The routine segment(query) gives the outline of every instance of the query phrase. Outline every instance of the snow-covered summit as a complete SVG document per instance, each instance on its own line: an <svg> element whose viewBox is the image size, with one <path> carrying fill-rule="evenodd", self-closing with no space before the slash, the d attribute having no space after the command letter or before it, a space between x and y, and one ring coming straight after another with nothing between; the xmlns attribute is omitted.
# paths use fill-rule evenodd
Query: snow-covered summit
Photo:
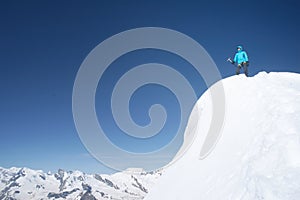
<svg viewBox="0 0 300 200"><path fill-rule="evenodd" d="M212 113L211 101L208 91L201 97L195 106L198 111L190 118L188 126L197 127L186 131L196 131L197 135L190 149L176 162L165 170L163 175L155 186L145 198L147 200L156 200L160 199L167 200L221 200L258 200L262 199L271 200L295 200L300 199L300 74L290 73L270 73L262 72L255 76L247 78L243 75L229 77L217 83L224 85L226 100L226 114L222 134L216 146L209 156L202 160L199 159L200 151L210 124Z"/></svg>

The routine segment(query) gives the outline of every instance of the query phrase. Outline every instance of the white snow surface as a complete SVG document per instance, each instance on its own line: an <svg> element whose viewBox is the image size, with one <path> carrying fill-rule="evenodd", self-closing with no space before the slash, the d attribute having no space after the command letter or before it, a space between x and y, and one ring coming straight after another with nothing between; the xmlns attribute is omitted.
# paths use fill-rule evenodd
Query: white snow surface
<svg viewBox="0 0 300 200"><path fill-rule="evenodd" d="M194 141L190 148L178 161L164 170L163 174L144 200L248 200L300 200L300 74L283 72L273 73L262 72L253 77L246 77L242 75L230 77L218 82L224 86L226 99L226 114L221 137L212 152L203 160L199 159L200 151L210 124L212 113L211 97L207 91L196 104L189 120L185 134L190 134L190 131L196 131L197 133Z"/></svg>

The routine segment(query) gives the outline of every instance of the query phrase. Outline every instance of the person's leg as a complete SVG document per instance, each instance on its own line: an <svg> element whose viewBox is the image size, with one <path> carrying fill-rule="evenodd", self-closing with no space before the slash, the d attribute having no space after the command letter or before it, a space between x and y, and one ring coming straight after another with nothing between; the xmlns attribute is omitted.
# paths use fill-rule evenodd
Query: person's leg
<svg viewBox="0 0 300 200"><path fill-rule="evenodd" d="M243 65L244 72L246 77L248 77L248 65L246 64Z"/></svg>
<svg viewBox="0 0 300 200"><path fill-rule="evenodd" d="M240 73L241 66L239 64L236 69L236 75L239 75Z"/></svg>

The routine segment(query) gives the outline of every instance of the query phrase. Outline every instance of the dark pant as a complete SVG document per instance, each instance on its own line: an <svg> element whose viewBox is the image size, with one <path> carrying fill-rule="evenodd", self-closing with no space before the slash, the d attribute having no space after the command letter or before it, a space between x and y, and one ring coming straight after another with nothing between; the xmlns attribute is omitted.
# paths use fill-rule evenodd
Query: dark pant
<svg viewBox="0 0 300 200"><path fill-rule="evenodd" d="M248 64L246 63L241 63L237 65L236 74L237 75L241 74L240 73L240 69L243 67L244 72L247 77L248 77Z"/></svg>

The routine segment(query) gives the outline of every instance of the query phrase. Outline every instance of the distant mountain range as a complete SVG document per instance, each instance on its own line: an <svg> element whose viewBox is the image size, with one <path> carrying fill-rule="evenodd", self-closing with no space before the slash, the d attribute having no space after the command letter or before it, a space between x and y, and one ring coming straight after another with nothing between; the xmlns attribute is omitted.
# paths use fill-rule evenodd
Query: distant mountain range
<svg viewBox="0 0 300 200"><path fill-rule="evenodd" d="M31 199L36 200L82 200L100 200L104 199L125 200L138 200L143 199L151 187L161 175L161 171L151 172L145 172L139 169L129 169L123 172L116 173L111 175L99 174L86 174L80 171L65 171L60 169L55 173L45 173L40 170L34 170L26 168L17 168L13 167L9 169L1 168L0 166L0 200L27 200Z"/></svg>

